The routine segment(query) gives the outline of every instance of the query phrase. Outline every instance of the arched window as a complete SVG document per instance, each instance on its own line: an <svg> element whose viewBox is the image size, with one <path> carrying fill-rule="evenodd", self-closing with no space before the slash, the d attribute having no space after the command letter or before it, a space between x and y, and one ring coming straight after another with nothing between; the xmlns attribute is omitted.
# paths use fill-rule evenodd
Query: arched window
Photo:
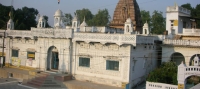
<svg viewBox="0 0 200 89"><path fill-rule="evenodd" d="M126 28L127 32L129 32L129 26L128 24Z"/></svg>
<svg viewBox="0 0 200 89"><path fill-rule="evenodd" d="M74 22L74 27L76 27L76 22Z"/></svg>
<svg viewBox="0 0 200 89"><path fill-rule="evenodd" d="M147 29L145 29L145 34L147 34Z"/></svg>

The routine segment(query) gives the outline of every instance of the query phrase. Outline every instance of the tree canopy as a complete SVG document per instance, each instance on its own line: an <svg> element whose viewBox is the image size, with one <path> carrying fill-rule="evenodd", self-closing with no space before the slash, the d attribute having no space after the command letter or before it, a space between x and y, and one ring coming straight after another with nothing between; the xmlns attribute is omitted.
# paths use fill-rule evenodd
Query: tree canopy
<svg viewBox="0 0 200 89"><path fill-rule="evenodd" d="M200 19L199 21L200 17L200 4L197 4L196 7L192 7L190 3L186 3L188 4L184 4L180 6L183 7L191 11L191 17L198 18L196 22L197 22L197 28L200 28Z"/></svg>
<svg viewBox="0 0 200 89"><path fill-rule="evenodd" d="M99 10L97 14L93 15L89 9L82 8L84 9L80 10L76 10L77 17L79 18L80 22L84 22L83 21L85 17L85 20L89 27L90 26L107 26L109 22L110 17L109 13L107 9Z"/></svg>
<svg viewBox="0 0 200 89"><path fill-rule="evenodd" d="M162 14L164 13L155 10L152 15L151 19L152 29L151 27L151 32L154 34L163 34L163 33L165 30L166 25L165 22L166 24L166 19L164 18Z"/></svg>
<svg viewBox="0 0 200 89"><path fill-rule="evenodd" d="M37 25L37 23L36 18L38 14L38 10L34 8L22 7L23 8L19 8L15 10L16 9L12 8L12 13L11 17L13 20L15 25L15 29L18 30L30 30L31 27L36 27ZM0 29L6 29L7 23L10 18L9 15L11 11L11 6L5 6L1 4L0 5ZM43 17L47 20L46 21L48 21L48 17L46 16ZM46 27L50 27L51 26L47 23L49 22L47 22Z"/></svg>
<svg viewBox="0 0 200 89"><path fill-rule="evenodd" d="M147 81L154 82L164 83L176 85L178 84L177 77L178 68L175 62L165 62L161 64L161 66L151 72L150 73L147 78Z"/></svg>
<svg viewBox="0 0 200 89"><path fill-rule="evenodd" d="M150 23L151 19L150 12L145 10L141 10L140 12L142 19L142 24L146 23L147 20L147 23Z"/></svg>
<svg viewBox="0 0 200 89"><path fill-rule="evenodd" d="M163 13L161 11L157 11L155 10L152 14L152 15L151 17L149 11L141 10L142 23L144 24L147 20L147 24L148 23L151 30L151 33L156 34L163 34L163 32L165 31L166 21L165 23L165 18L163 17Z"/></svg>

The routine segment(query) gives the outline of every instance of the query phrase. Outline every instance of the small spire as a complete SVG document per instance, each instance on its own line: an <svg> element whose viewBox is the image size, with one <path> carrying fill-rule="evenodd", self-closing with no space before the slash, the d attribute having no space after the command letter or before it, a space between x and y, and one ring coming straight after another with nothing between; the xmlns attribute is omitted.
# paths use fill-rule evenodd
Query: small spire
<svg viewBox="0 0 200 89"><path fill-rule="evenodd" d="M178 6L176 2L175 3L175 4L173 5Z"/></svg>
<svg viewBox="0 0 200 89"><path fill-rule="evenodd" d="M84 17L84 22L85 20L85 15Z"/></svg>

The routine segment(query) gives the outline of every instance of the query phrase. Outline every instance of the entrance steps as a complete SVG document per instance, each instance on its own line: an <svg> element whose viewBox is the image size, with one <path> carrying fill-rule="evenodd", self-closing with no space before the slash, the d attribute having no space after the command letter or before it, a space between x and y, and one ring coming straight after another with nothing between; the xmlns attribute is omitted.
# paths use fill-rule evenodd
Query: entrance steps
<svg viewBox="0 0 200 89"><path fill-rule="evenodd" d="M65 85L63 84L62 83L62 82L55 80L55 75L57 74L53 74L42 72L38 74L35 76L36 77L32 79L26 83L25 83L22 85L29 86L34 88L45 89L66 89Z"/></svg>

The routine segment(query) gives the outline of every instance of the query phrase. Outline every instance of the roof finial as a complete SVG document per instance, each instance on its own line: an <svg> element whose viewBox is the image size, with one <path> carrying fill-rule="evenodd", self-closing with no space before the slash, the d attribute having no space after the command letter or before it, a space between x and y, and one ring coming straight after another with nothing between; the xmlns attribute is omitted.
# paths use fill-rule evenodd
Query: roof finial
<svg viewBox="0 0 200 89"><path fill-rule="evenodd" d="M175 4L173 5L178 6L176 2L175 3Z"/></svg>

